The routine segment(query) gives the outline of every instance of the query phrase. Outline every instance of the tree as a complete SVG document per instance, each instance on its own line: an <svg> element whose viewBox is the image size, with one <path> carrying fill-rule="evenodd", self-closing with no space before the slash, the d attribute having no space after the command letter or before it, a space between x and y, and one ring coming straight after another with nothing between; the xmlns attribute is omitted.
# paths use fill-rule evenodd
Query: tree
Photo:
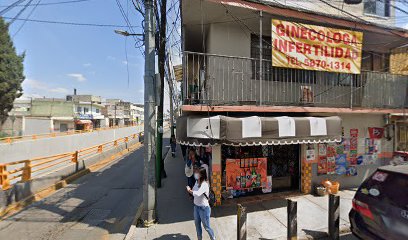
<svg viewBox="0 0 408 240"><path fill-rule="evenodd" d="M14 100L22 95L22 83L25 77L23 73L23 68L24 54L18 55L8 32L9 24L6 23L3 18L0 17L0 123L4 123L7 118L8 112L12 109Z"/></svg>

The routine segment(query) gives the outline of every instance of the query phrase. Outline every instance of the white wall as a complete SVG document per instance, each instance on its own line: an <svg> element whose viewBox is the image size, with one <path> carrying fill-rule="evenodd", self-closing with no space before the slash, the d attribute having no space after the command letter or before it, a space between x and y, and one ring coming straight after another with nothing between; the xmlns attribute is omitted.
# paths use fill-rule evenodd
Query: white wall
<svg viewBox="0 0 408 240"><path fill-rule="evenodd" d="M38 118L26 117L25 120L25 125L24 130L25 128L23 135L31 135L48 133L52 132L53 126L52 120L48 118Z"/></svg>
<svg viewBox="0 0 408 240"><path fill-rule="evenodd" d="M0 144L0 163L29 159L37 157L42 157L55 155L68 152L71 152L85 148L104 143L135 134L143 131L143 126L133 126L135 127L130 127L106 130L87 133L62 136L23 141L17 141L10 144L6 143Z"/></svg>

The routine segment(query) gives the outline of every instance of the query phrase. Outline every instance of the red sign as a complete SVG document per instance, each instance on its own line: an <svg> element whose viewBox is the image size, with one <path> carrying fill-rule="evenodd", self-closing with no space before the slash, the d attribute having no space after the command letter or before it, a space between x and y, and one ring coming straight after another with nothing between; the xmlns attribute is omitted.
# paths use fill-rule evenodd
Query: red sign
<svg viewBox="0 0 408 240"><path fill-rule="evenodd" d="M375 139L381 139L383 137L384 133L384 128L374 127L369 127L368 130L369 130L369 134L370 138Z"/></svg>

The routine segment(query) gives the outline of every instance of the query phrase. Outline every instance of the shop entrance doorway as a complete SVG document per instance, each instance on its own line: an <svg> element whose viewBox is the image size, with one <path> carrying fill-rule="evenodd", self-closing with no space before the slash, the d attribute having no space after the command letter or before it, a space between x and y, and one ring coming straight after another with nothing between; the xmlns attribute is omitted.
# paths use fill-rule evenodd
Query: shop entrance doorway
<svg viewBox="0 0 408 240"><path fill-rule="evenodd" d="M299 190L300 169L299 167L300 145L270 145L266 146L244 146L240 147L230 146L222 146L222 167L223 171L222 180L222 185L227 192L234 197L275 192Z"/></svg>
<svg viewBox="0 0 408 240"><path fill-rule="evenodd" d="M272 175L272 192L275 192L291 190L298 190L299 188L299 152L300 150L299 145L276 145L270 147L270 151L268 159L268 175Z"/></svg>

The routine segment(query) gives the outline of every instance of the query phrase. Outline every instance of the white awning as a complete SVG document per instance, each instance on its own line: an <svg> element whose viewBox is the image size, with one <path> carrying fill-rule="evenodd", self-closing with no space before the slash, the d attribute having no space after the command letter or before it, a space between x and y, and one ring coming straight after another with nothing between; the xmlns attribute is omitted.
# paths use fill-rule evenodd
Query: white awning
<svg viewBox="0 0 408 240"><path fill-rule="evenodd" d="M322 143L337 142L341 141L341 118L336 116L320 118L314 117L290 117L286 116L278 117L260 117L256 116L241 118L236 118L224 116L206 117L192 117L186 116L178 118L177 139L178 143L186 145L204 146L220 144L240 146L265 145L280 145L295 144Z"/></svg>

